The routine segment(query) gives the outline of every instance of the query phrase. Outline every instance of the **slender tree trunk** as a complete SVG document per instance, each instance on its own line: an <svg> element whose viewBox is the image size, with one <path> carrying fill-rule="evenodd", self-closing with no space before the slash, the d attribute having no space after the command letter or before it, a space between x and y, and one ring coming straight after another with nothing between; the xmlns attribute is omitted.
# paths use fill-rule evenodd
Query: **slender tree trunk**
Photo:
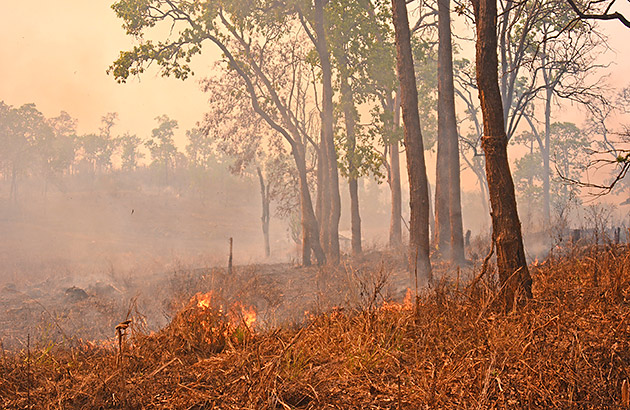
<svg viewBox="0 0 630 410"><path fill-rule="evenodd" d="M432 195L433 193L430 184L428 184L428 189L429 211L429 226L430 238L434 238L435 237L436 227L435 212L433 208L433 203Z"/></svg>
<svg viewBox="0 0 630 410"><path fill-rule="evenodd" d="M390 159L389 170L389 183L391 194L391 213L389 237L389 244L391 248L398 248L402 243L402 194L400 168L400 160L399 141L389 144ZM397 130L400 125L400 91L397 91L393 103L393 120L394 118L392 134Z"/></svg>
<svg viewBox="0 0 630 410"><path fill-rule="evenodd" d="M551 217L550 204L550 144L551 122L551 110L552 90L548 87L546 90L545 113L545 126L544 147L541 147L541 154L543 161L543 172L542 177L543 181L543 217L547 227Z"/></svg>
<svg viewBox="0 0 630 410"><path fill-rule="evenodd" d="M337 159L334 141L334 130L333 126L334 116L332 77L332 69L325 31L326 26L324 8L328 0L314 0L314 29L317 40L316 46L322 70L322 126L321 135L323 144L322 148L326 151L326 168L328 184L327 195L324 196L323 201L329 201L329 214L323 213L322 218L328 222L321 225L326 224L325 240L327 244L328 260L333 263L338 263L340 256L338 227L341 214L341 202L338 176Z"/></svg>
<svg viewBox="0 0 630 410"><path fill-rule="evenodd" d="M352 236L351 240L352 252L354 255L358 255L362 252L361 229L361 222L359 206L358 189L358 172L356 148L356 133L355 129L356 123L356 110L354 104L354 95L347 74L347 63L345 57L339 58L341 82L341 96L345 121L346 135L346 148L348 159L348 177L350 201L351 221L351 228Z"/></svg>
<svg viewBox="0 0 630 410"><path fill-rule="evenodd" d="M438 22L439 40L438 63L438 136L442 135L441 140L447 144L445 163L447 179L447 191L448 213L449 237L443 239L450 241L447 250L449 258L455 262L461 262L465 260L460 184L459 141L455 108L455 96L453 74L452 47L450 17L450 0L438 0Z"/></svg>
<svg viewBox="0 0 630 410"><path fill-rule="evenodd" d="M430 261L429 220L429 210L428 187L422 137L419 117L417 92L410 37L410 33L405 0L392 0L393 12L393 21L397 51L397 68L401 89L401 102L404 127L404 141L406 150L410 192L410 268L412 272L417 272L428 282L432 282L432 273Z"/></svg>
<svg viewBox="0 0 630 410"><path fill-rule="evenodd" d="M476 55L476 69L478 86L484 123L484 135L482 139L482 147L486 156L486 169L492 213L493 239L496 247L498 275L503 288L504 299L507 308L511 308L517 297L532 297L531 288L532 282L526 262L523 246L521 228L517 210L514 188L507 155L507 139L503 117L503 108L498 85L497 62L497 41L496 32L497 10L496 0L473 0L477 32Z"/></svg>
<svg viewBox="0 0 630 410"><path fill-rule="evenodd" d="M258 165L256 168L260 186L262 207L262 214L261 219L264 242L265 254L266 258L270 257L270 244L269 233L270 211L270 203L269 196L268 187L265 183L263 175L261 170Z"/></svg>
<svg viewBox="0 0 630 410"><path fill-rule="evenodd" d="M362 253L361 224L358 194L358 182L357 178L351 178L349 181L349 190L351 205L351 227L352 237L351 239L352 255L358 255Z"/></svg>
<svg viewBox="0 0 630 410"><path fill-rule="evenodd" d="M442 101L443 95L440 95L440 80L443 73L439 67L438 70L438 142L436 168L435 205L434 213L435 217L434 244L440 256L446 258L450 258L450 217L449 182L450 182L448 161L449 157L448 153L449 145L448 136L445 131L443 108L444 104Z"/></svg>
<svg viewBox="0 0 630 410"><path fill-rule="evenodd" d="M319 229L313 208L311 197L308 185L307 174L304 152L304 146L301 144L297 144L293 147L292 151L296 164L298 172L300 186L302 239L302 262L305 267L311 265L310 256L312 250L319 265L323 265L326 261L325 255L319 241Z"/></svg>
<svg viewBox="0 0 630 410"><path fill-rule="evenodd" d="M320 144L318 152L317 171L317 214L316 214L319 225L320 233L320 243L325 253L329 254L330 241L329 243L330 232L329 219L331 203L329 199L330 195L330 186L328 168L328 151L326 147L326 142L322 131L320 138Z"/></svg>
<svg viewBox="0 0 630 410"><path fill-rule="evenodd" d="M450 169L448 162L451 158L449 154L451 133L450 116L455 114L450 112L450 104L448 93L448 80L446 71L450 68L452 74L452 62L449 54L451 50L450 37L450 21L448 7L448 0L438 0L438 110L438 121L436 171L435 200L435 208L434 212L435 218L434 245L442 258L450 258L451 249L450 244L451 235L449 185L451 181L449 173Z"/></svg>

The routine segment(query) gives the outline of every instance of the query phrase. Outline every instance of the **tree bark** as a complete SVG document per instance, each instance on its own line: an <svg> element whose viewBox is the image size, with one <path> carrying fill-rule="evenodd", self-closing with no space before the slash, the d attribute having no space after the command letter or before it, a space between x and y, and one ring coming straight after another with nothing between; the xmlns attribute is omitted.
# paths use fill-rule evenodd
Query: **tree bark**
<svg viewBox="0 0 630 410"><path fill-rule="evenodd" d="M429 228L430 236L428 237L433 238L435 235L436 230L435 227L435 212L433 208L433 200L432 196L433 192L431 188L430 184L428 184L428 189L429 211Z"/></svg>
<svg viewBox="0 0 630 410"><path fill-rule="evenodd" d="M388 179L391 195L391 213L389 237L389 245L393 248L398 248L402 243L402 196L400 166L400 160L399 141L389 144L390 161ZM393 124L392 135L400 125L400 91L397 91L393 103Z"/></svg>
<svg viewBox="0 0 630 410"><path fill-rule="evenodd" d="M551 88L546 88L545 115L545 126L544 147L541 147L541 154L543 162L543 172L542 176L543 188L543 216L545 224L549 224L551 219L550 192L550 145L551 123L551 105L553 92Z"/></svg>
<svg viewBox="0 0 630 410"><path fill-rule="evenodd" d="M341 202L339 188L337 157L334 142L334 130L333 126L334 116L332 76L332 67L330 57L330 52L328 48L325 31L326 26L324 8L328 0L314 0L314 28L317 42L316 47L320 61L322 72L322 93L321 136L322 148L326 153L325 171L328 175L327 184L322 201L323 206L327 200L330 208L328 214L323 212L322 218L326 227L324 234L324 241L327 245L327 260L333 263L338 263L340 256L338 227L341 214Z"/></svg>
<svg viewBox="0 0 630 410"><path fill-rule="evenodd" d="M262 212L261 221L263 234L265 253L265 255L268 259L270 256L270 242L269 233L270 211L270 206L269 191L267 186L265 183L261 168L258 165L256 168L259 181L261 196L262 208Z"/></svg>
<svg viewBox="0 0 630 410"><path fill-rule="evenodd" d="M326 254L329 254L329 249L330 245L329 240L329 219L331 203L329 199L330 195L330 186L328 168L328 152L322 129L320 133L320 138L317 162L317 198L316 215L319 225L319 234L321 246Z"/></svg>
<svg viewBox="0 0 630 410"><path fill-rule="evenodd" d="M300 186L301 223L302 227L302 262L305 267L311 264L310 258L312 250L319 265L323 265L326 261L325 255L319 240L319 229L316 217L314 212L308 185L306 165L304 158L303 145L296 145L292 150L298 170Z"/></svg>
<svg viewBox="0 0 630 410"><path fill-rule="evenodd" d="M434 216L435 214L435 230L433 231L434 245L440 257L445 258L449 258L451 253L450 240L451 235L450 228L450 219L449 183L450 183L448 162L449 158L448 152L449 146L448 136L445 131L443 109L444 104L441 100L441 81L443 73L438 67L438 127L436 168L435 203ZM438 58L438 66L440 60Z"/></svg>
<svg viewBox="0 0 630 410"><path fill-rule="evenodd" d="M348 179L350 200L351 222L351 229L352 235L351 239L352 255L360 255L362 251L361 228L361 222L359 206L358 189L358 170L356 148L356 109L354 105L354 98L353 91L349 83L347 67L345 56L339 59L341 83L341 94L346 132L346 149L348 160Z"/></svg>
<svg viewBox="0 0 630 410"><path fill-rule="evenodd" d="M352 255L358 255L362 253L361 224L358 194L358 179L352 176L349 180L349 190L351 206L351 227L352 237L351 239Z"/></svg>
<svg viewBox="0 0 630 410"><path fill-rule="evenodd" d="M452 74L452 62L447 61L452 57L448 54L451 50L450 37L450 19L448 13L448 0L438 0L438 118L436 172L435 201L435 221L434 242L438 255L446 259L450 258L451 249L450 244L451 237L449 187L451 181L449 173L450 169L448 162L451 158L449 154L451 133L450 116L455 114L450 112L450 105L448 99L448 80L446 70L450 69Z"/></svg>
<svg viewBox="0 0 630 410"><path fill-rule="evenodd" d="M444 242L448 241L447 256L456 263L464 261L464 245L461 203L460 180L459 143L455 105L455 97L453 73L452 50L450 15L450 0L438 0L438 33L439 39L438 66L438 138L441 142L446 144L445 162L446 180L446 194L448 213L446 217L448 221L448 229L442 230L442 235L448 234L448 238L443 238ZM436 215L438 210L436 201ZM440 233L439 229L435 229L437 233Z"/></svg>
<svg viewBox="0 0 630 410"><path fill-rule="evenodd" d="M505 131L502 102L498 84L497 38L496 33L497 9L496 0L473 0L477 32L476 55L476 72L484 125L484 135L482 139L482 147L486 156L486 169L492 212L493 239L496 247L498 273L506 306L508 309L513 307L515 300L525 297L532 298L531 286L532 282L526 262L523 246L520 221L518 215L513 182L507 156L507 137Z"/></svg>
<svg viewBox="0 0 630 410"><path fill-rule="evenodd" d="M428 187L423 143L418 110L418 100L410 37L410 33L405 0L392 0L393 12L393 21L397 53L397 68L401 89L401 102L404 127L404 140L406 151L410 191L410 270L419 274L428 282L432 282L432 273L430 261L429 220L429 210Z"/></svg>

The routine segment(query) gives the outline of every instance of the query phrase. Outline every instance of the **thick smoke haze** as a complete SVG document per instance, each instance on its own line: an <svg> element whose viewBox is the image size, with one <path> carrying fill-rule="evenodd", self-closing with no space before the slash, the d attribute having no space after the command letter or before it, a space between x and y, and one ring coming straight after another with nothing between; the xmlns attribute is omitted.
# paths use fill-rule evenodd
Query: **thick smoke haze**
<svg viewBox="0 0 630 410"><path fill-rule="evenodd" d="M73 171L48 184L34 174L21 179L17 200L8 198L11 182L7 176L0 182L0 285L11 288L57 280L57 290L75 286L87 288L97 282L119 284L130 278L173 272L180 268L226 266L228 254L228 238L234 237L234 260L236 264L267 262L298 262L300 254L290 218L278 219L271 209L271 257L265 259L262 234L260 189L253 171L245 178L229 174L227 162L223 162L201 190L190 188L195 175L180 175L179 184L166 184L153 180L147 167L132 175L117 172L120 165L115 159L112 172L91 175ZM78 120L77 134L97 133L104 114L119 113L113 133L118 136L128 132L146 140L156 126L156 117L165 114L179 123L174 135L175 144L182 153L186 144L186 131L196 126L208 109L208 97L202 91L198 80L213 73L220 54L211 44L206 44L203 53L193 59L194 76L185 81L160 76L153 65L139 78L130 78L126 84L119 84L106 71L122 50L129 50L134 44L111 9L111 0L69 0L57 2L40 1L10 2L2 6L3 23L0 27L0 100L16 108L31 102L49 119L65 111ZM387 245L389 222L389 190L386 182L361 179L359 190L364 243L367 250ZM470 229L478 257L487 250L490 227L488 211L483 207L477 180L469 169L462 173L462 200L464 232ZM612 90L628 86L627 68L630 64L629 31L616 22L599 25L609 41L610 49L597 61L606 67L601 72ZM550 239L535 236L541 229L539 210L519 199L529 260L546 253L551 245ZM348 251L350 234L349 199L346 179L341 178L342 214L340 228L343 249ZM571 121L581 126L585 118L585 110L564 102L554 113L553 121ZM626 205L610 208L608 224L620 226L629 220ZM585 226L588 215L586 208L572 212L567 228ZM436 153L434 149L427 154L428 178L434 190ZM403 184L403 219L409 220L404 157L401 164ZM472 28L457 20L453 26L464 37L471 37ZM473 46L472 41L462 48L460 55L473 59ZM523 147L509 151L512 162L524 154ZM626 198L615 196L607 201L617 206ZM145 147L142 166L152 162ZM617 127L622 119L613 117L611 127Z"/></svg>

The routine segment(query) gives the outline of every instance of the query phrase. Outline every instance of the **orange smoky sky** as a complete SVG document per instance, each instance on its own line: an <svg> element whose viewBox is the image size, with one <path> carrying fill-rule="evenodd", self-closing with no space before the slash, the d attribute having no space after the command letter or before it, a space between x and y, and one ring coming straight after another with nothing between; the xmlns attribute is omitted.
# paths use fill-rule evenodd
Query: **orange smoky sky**
<svg viewBox="0 0 630 410"><path fill-rule="evenodd" d="M3 22L0 26L0 75L0 101L15 106L33 102L48 117L57 116L62 109L79 120L79 134L97 131L102 116L109 112L117 112L119 116L118 133L129 131L145 138L156 125L155 117L164 114L179 121L178 142L182 143L185 130L193 127L203 114L206 104L206 96L201 92L198 81L211 67L217 51L207 50L196 59L196 75L185 81L160 76L157 69L150 69L139 78L130 79L127 84L118 84L111 75L106 74L107 67L115 60L121 50L126 50L133 46L133 38L126 35L111 7L112 0L77 0L50 1L49 0L8 2L2 6Z"/></svg>
<svg viewBox="0 0 630 410"><path fill-rule="evenodd" d="M185 81L161 77L155 67L149 69L139 78L130 79L127 84L118 84L105 70L117 57L119 52L133 46L133 39L126 35L111 7L112 0L27 0L7 2L2 6L3 21L0 27L0 100L14 106L33 102L48 117L56 116L62 109L79 120L79 134L97 131L101 117L110 111L119 113L118 133L130 132L146 138L155 124L155 117L164 113L180 122L177 141L183 145L185 130L193 127L205 111L206 99L197 81L213 69L213 63L219 54L211 44L206 44L202 54L195 57L193 68L197 74ZM605 71L610 74L609 83L615 87L627 86L630 82L627 76L630 65L630 30L613 21L599 24L607 34L613 51L606 54L604 63L614 63ZM468 38L473 33L463 33Z"/></svg>

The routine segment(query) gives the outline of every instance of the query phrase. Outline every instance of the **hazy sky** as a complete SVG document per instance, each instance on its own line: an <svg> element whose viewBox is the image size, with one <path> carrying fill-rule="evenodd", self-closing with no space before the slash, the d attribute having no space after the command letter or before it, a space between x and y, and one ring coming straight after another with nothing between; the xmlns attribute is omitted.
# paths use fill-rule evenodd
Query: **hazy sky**
<svg viewBox="0 0 630 410"><path fill-rule="evenodd" d="M120 117L119 133L129 130L140 135L149 133L156 123L153 118L164 113L180 121L180 135L193 126L204 111L205 97L198 87L199 75L184 81L159 77L156 70L150 70L139 79L132 79L126 84L119 84L105 72L121 50L131 48L132 38L126 35L110 6L113 0L69 0L57 1L31 0L2 4L3 23L0 27L0 72L2 76L0 83L0 99L11 105L17 106L33 101L46 116L55 116L63 109L79 120L79 133L95 131L98 127L101 116L108 112L117 111ZM199 67L209 66L207 53L196 60Z"/></svg>
<svg viewBox="0 0 630 410"><path fill-rule="evenodd" d="M180 122L179 138L199 120L204 110L206 99L196 82L211 69L211 64L218 52L208 43L203 53L194 60L197 75L183 82L158 76L156 69L150 69L139 79L132 79L126 84L118 84L106 72L107 67L115 60L120 50L129 49L133 41L125 33L110 7L112 0L27 0L7 2L2 6L3 22L0 26L0 99L11 105L17 106L33 101L46 116L56 116L62 109L79 119L79 133L85 133L97 130L101 115L113 111L119 112L120 120L117 132L131 131L145 137L155 125L154 117L165 113ZM606 59L617 62L610 69L610 82L618 86L630 84L628 69L630 65L630 31L617 22L602 23L616 53L610 53Z"/></svg>

